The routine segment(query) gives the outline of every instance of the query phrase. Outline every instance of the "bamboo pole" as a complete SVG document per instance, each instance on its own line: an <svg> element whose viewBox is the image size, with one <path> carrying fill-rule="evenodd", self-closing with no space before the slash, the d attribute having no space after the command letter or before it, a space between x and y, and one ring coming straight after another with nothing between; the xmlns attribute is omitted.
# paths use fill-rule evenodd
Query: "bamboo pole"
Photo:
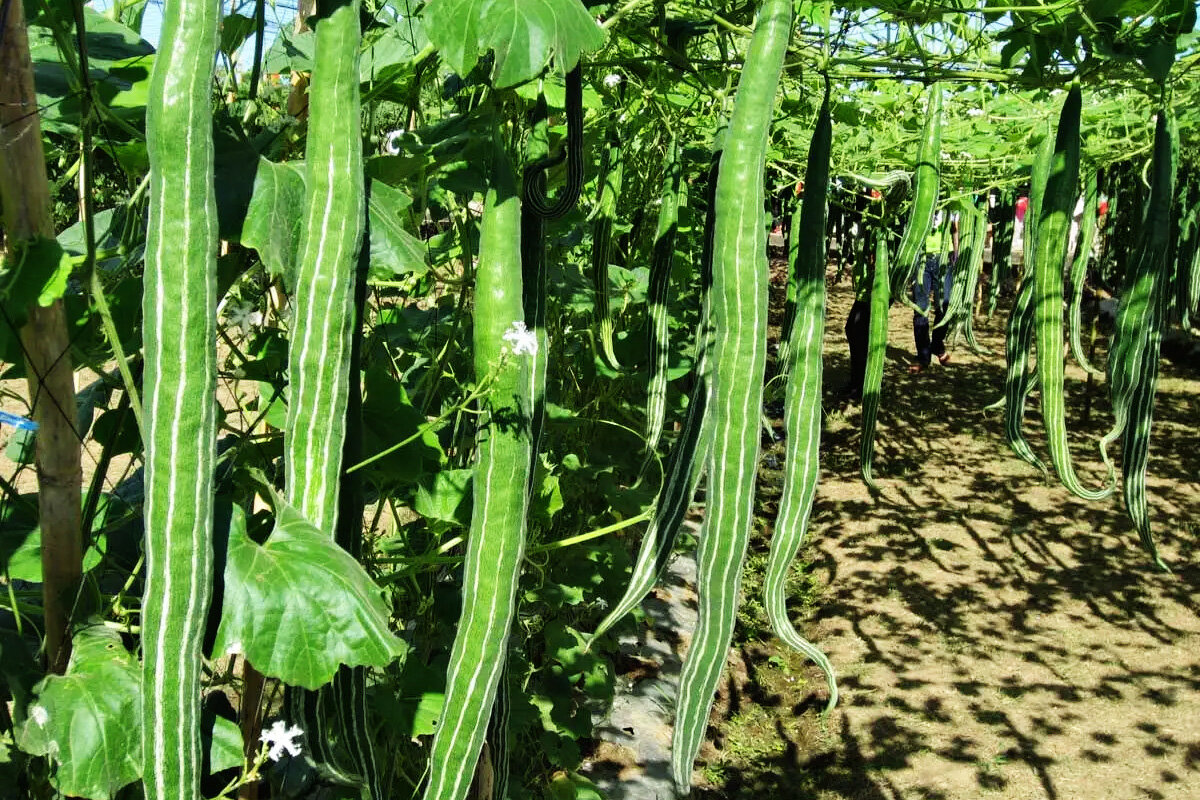
<svg viewBox="0 0 1200 800"><path fill-rule="evenodd" d="M70 656L70 614L82 572L80 443L75 420L75 391L63 302L59 298L47 306L30 305L20 337L26 361L29 395L38 429L35 458L39 489L46 664L51 671L64 672ZM6 17L0 29L0 206L5 237L4 252L9 255L26 243L54 238L49 191L22 2L3 2Z"/></svg>

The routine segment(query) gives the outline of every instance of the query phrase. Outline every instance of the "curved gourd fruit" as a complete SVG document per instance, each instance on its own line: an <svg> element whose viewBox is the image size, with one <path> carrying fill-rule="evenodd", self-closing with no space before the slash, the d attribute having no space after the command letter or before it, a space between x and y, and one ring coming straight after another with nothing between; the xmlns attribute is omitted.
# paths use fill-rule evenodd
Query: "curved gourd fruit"
<svg viewBox="0 0 1200 800"><path fill-rule="evenodd" d="M495 372L495 377L480 409L476 441L477 453L473 482L473 507L463 576L462 611L450 657L444 705L430 753L430 779L423 796L427 800L460 800L466 795L482 747L502 671L516 604L516 591L525 545L529 474L531 467L530 419L533 334L525 330L520 259L521 210L515 175L501 135L497 130L482 220L476 281L473 339L476 380Z"/></svg>
<svg viewBox="0 0 1200 800"><path fill-rule="evenodd" d="M218 240L213 172L212 89L221 4L208 0L167 0L163 8L162 44L151 74L146 129L150 169L150 206L145 261L143 311L146 494L145 509L145 586L142 605L142 723L143 781L146 800L175 800L199 797L203 750L200 732L202 645L213 582L213 521L217 418L216 383L216 263Z"/></svg>
<svg viewBox="0 0 1200 800"><path fill-rule="evenodd" d="M827 249L826 242L827 206L829 182L829 165L832 142L832 129L830 111L830 84L826 81L824 98L817 120L807 159L804 181L805 194L791 221L788 251L789 274L778 362L780 374L787 375L794 360L791 353L792 342L799 301L801 275L810 276L818 269L823 281Z"/></svg>
<svg viewBox="0 0 1200 800"><path fill-rule="evenodd" d="M559 219L575 207L582 191L584 179L582 72L581 62L567 73L565 81L565 99L567 122L567 141L565 150L554 156L543 154L527 166L523 174L523 193L526 209L544 220ZM553 202L547 199L545 191L545 172L565 159L567 163L567 184Z"/></svg>
<svg viewBox="0 0 1200 800"><path fill-rule="evenodd" d="M1004 434L1006 442L1019 457L1045 474L1048 469L1033 451L1023 432L1023 423L1027 397L1032 388L1033 376L1027 371L1028 359L1034 333L1036 283L1029 271L1032 261L1031 254L1037 234L1037 220L1053 154L1054 139L1047 134L1038 150L1032 163L1029 201L1026 212L1023 245L1025 268L1006 328L1005 348L1006 354L1006 370L1004 416Z"/></svg>
<svg viewBox="0 0 1200 800"><path fill-rule="evenodd" d="M359 86L360 4L356 1L318 7L312 77L308 86L309 108L306 148L306 204L293 291L288 371L289 379L284 461L287 501L320 530L333 536L338 526L338 509L355 320L354 296L358 263L366 221ZM352 703L356 708L337 711L351 727L339 731L353 759L353 765L376 799L382 796L367 724L363 670L342 669L332 690L339 700L314 704L311 697L306 700L306 740L319 761L341 771L318 707Z"/></svg>
<svg viewBox="0 0 1200 800"><path fill-rule="evenodd" d="M526 147L526 155L531 161L523 172L524 200L521 210L521 260L524 319L527 328L536 338L538 351L531 357L532 411L531 446L532 458L536 461L544 424L545 408L545 391L549 351L546 327L546 263L545 242L546 216L537 209L530 197L539 194L544 197L545 180L543 163L549 146L547 110L544 96L539 96L535 105L533 122Z"/></svg>
<svg viewBox="0 0 1200 800"><path fill-rule="evenodd" d="M624 161L621 143L613 133L610 137L605 156L607 168L600 177L597 213L593 221L592 234L591 273L593 286L596 322L603 358L611 369L620 369L613 347L614 328L609 295L609 264L613 241L613 231L622 188L624 172Z"/></svg>
<svg viewBox="0 0 1200 800"><path fill-rule="evenodd" d="M1036 285L1034 299L1038 375L1041 386L1042 419L1052 463L1061 482L1072 493L1089 500L1101 499L1111 494L1115 486L1110 474L1108 485L1095 490L1084 487L1076 475L1068 446L1064 394L1063 272L1066 263L1068 231L1076 197L1078 182L1080 142L1081 90L1076 86L1069 91L1060 116L1050 168L1038 212L1037 237L1032 276Z"/></svg>
<svg viewBox="0 0 1200 800"><path fill-rule="evenodd" d="M919 267L926 238L929 234L939 193L942 116L942 94L940 86L934 83L930 88L926 119L923 129L914 172L914 197L907 224L897 251L890 287L890 297L905 297L905 289L914 278Z"/></svg>
<svg viewBox="0 0 1200 800"><path fill-rule="evenodd" d="M700 260L701 278L700 316L695 333L695 384L690 396L682 431L672 446L666 463L664 483L635 561L627 588L589 638L589 645L640 604L666 570L682 523L705 469L711 429L708 414L712 340L711 313L711 296L713 245L716 224L715 199L720 151L715 151L705 183L705 199L706 207L703 246Z"/></svg>
<svg viewBox="0 0 1200 800"><path fill-rule="evenodd" d="M823 651L799 635L788 617L786 587L788 570L805 539L819 475L819 449L822 418L822 348L825 323L825 199L828 182L832 135L828 90L814 127L805 176L806 194L798 223L793 228L795 307L788 350L789 362L780 367L788 376L784 416L786 439L784 483L764 580L764 605L773 630L782 641L811 659L825 674L830 695L827 710L836 705L838 694L833 668Z"/></svg>
<svg viewBox="0 0 1200 800"><path fill-rule="evenodd" d="M1174 187L1178 166L1178 136L1169 111L1164 107L1159 110L1155 135L1152 185L1135 259L1127 276L1118 311L1107 368L1115 424L1102 440L1102 450L1118 437L1122 437L1122 472L1123 496L1142 543L1160 568L1168 569L1157 551L1150 528L1145 495L1145 475L1153 399L1157 382L1159 352L1169 291L1170 264L1167 257Z"/></svg>
<svg viewBox="0 0 1200 800"><path fill-rule="evenodd" d="M645 447L648 457L653 457L665 422L669 348L668 327L669 317L667 308L678 226L682 172L678 141L673 136L667 152L656 234L653 246L648 289L648 351L649 376L645 434Z"/></svg>
<svg viewBox="0 0 1200 800"><path fill-rule="evenodd" d="M1088 372L1101 377L1104 372L1094 367L1084 353L1081 340L1083 291L1086 280L1088 265L1097 227L1098 187L1096 172L1093 168L1085 175L1083 193L1083 210L1080 222L1076 249L1070 272L1070 277L1072 292L1069 304L1069 339L1072 355L1080 366Z"/></svg>
<svg viewBox="0 0 1200 800"><path fill-rule="evenodd" d="M742 69L718 174L712 291L712 317L715 334L709 402L712 435L707 511L698 551L698 622L681 671L672 753L672 770L675 784L682 789L689 786L693 762L704 739L707 720L733 632L740 576L753 517L754 480L757 471L767 332L767 262L763 218L765 157L776 92L793 23L792 0L763 0Z"/></svg>
<svg viewBox="0 0 1200 800"><path fill-rule="evenodd" d="M867 486L874 490L879 490L872 474L872 466L877 418L880 402L887 343L889 295L889 267L885 225L880 221L873 233L875 259L870 300L870 318L868 332L868 350L863 389L862 412L862 437L860 445L860 473Z"/></svg>

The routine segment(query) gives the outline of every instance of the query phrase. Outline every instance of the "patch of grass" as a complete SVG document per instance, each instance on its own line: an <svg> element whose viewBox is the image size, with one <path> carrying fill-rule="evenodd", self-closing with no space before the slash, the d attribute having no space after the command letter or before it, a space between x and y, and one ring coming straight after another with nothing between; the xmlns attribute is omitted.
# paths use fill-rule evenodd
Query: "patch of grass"
<svg viewBox="0 0 1200 800"><path fill-rule="evenodd" d="M768 561L768 554L765 542L761 539L752 545L744 567L734 639L735 643L767 640L773 635L763 602L763 582ZM820 590L820 584L810 571L810 564L800 556L792 563L786 582L786 590L790 615L793 620L807 616L815 606Z"/></svg>

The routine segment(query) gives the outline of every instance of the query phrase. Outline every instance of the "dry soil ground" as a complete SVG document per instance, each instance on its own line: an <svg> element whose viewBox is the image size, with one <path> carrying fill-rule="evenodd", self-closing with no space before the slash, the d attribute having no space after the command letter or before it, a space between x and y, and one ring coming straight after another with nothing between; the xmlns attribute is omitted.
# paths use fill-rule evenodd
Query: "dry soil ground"
<svg viewBox="0 0 1200 800"><path fill-rule="evenodd" d="M840 673L841 703L825 721L818 716L826 695L819 675L771 643L745 645L731 657L729 679L714 710L712 736L696 773L705 797L814 798L823 800L962 800L969 798L1128 800L1139 798L1200 799L1200 373L1165 361L1155 413L1149 469L1149 502L1159 544L1174 574L1158 573L1140 548L1118 498L1088 504L1011 455L1003 440L1000 413L981 410L998 397L1003 383L1002 322L980 323L981 340L998 354L980 357L958 346L950 364L910 376L912 312L894 305L875 465L882 492L873 497L858 477L859 408L838 406L832 391L844 382L848 364L842 326L852 298L845 282L831 288L826 344L826 428L823 440L822 473L806 555L822 587L806 631L824 648ZM1094 442L1110 420L1102 383L1093 397L1090 419L1084 420L1084 373L1068 369L1068 410L1073 452L1088 481L1101 479ZM1026 424L1036 448L1044 448L1035 397Z"/></svg>

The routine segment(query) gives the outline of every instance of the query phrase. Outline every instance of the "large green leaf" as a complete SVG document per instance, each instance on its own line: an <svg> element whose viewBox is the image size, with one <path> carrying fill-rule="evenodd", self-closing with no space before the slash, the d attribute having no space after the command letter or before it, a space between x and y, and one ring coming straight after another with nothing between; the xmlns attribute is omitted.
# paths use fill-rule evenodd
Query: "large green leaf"
<svg viewBox="0 0 1200 800"><path fill-rule="evenodd" d="M57 767L52 777L53 784L63 795L107 800L123 787L141 777L140 676L138 662L124 647L119 633L99 625L83 629L74 638L71 660L65 675L48 675L33 689L38 698L29 707L27 720L17 729L17 745L28 753L50 757Z"/></svg>
<svg viewBox="0 0 1200 800"><path fill-rule="evenodd" d="M144 114L154 50L136 32L86 6L84 12L89 70L95 97L129 122L140 127ZM80 104L68 66L63 62L49 24L51 12L61 16L66 9L57 7L30 20L29 27L30 51L43 129L73 134L79 120ZM68 17L59 19L58 24L69 30L70 22Z"/></svg>
<svg viewBox="0 0 1200 800"><path fill-rule="evenodd" d="M283 500L276 499L276 525L265 545L256 544L247 534L244 511L235 506L231 522L222 615L214 650L222 654L241 653L263 674L313 690L330 681L340 665L382 667L406 653L406 645L389 631L389 615L380 590L355 559L335 543L331 532L320 531Z"/></svg>
<svg viewBox="0 0 1200 800"><path fill-rule="evenodd" d="M280 164L272 162L260 156L254 182L253 190L241 232L241 243L256 250L271 275L283 277L290 284L301 234L302 215L297 211L304 206L305 184L303 172L291 163Z"/></svg>
<svg viewBox="0 0 1200 800"><path fill-rule="evenodd" d="M472 478L474 469L443 469L422 481L418 488L414 504L414 510L425 518L467 527L470 523Z"/></svg>
<svg viewBox="0 0 1200 800"><path fill-rule="evenodd" d="M414 272L422 274L428 270L425 260L426 251L424 243L405 227L405 211L411 204L411 199L402 192L378 180L372 180L368 201L368 209L370 220L370 277L374 280L395 280L397 276Z"/></svg>
<svg viewBox="0 0 1200 800"><path fill-rule="evenodd" d="M302 206L306 191L304 162L275 163L259 155L249 199L240 231L240 243L256 250L271 274L282 278L290 286L302 232L302 216L295 211ZM405 211L412 203L406 194L377 180L372 180L368 207L370 222L370 274L374 280L395 280L396 276L412 272L424 273L428 268L425 262L425 246L405 225Z"/></svg>
<svg viewBox="0 0 1200 800"><path fill-rule="evenodd" d="M511 86L533 78L543 70L552 54L556 55L556 66L562 73L574 67L583 51L598 49L604 42L603 31L578 0L430 0L423 13L426 30L448 64L459 73L465 75L473 69L483 52L489 49L494 51L493 83L501 87Z"/></svg>

